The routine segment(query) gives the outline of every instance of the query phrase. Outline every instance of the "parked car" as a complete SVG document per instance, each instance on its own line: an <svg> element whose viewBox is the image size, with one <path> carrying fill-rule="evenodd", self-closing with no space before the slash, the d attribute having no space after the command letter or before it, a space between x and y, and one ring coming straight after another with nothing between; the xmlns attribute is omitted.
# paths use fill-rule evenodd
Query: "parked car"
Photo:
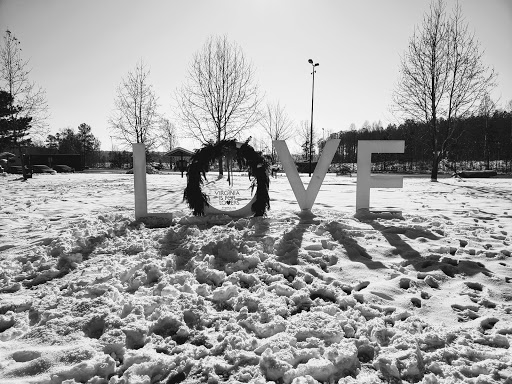
<svg viewBox="0 0 512 384"><path fill-rule="evenodd" d="M45 165L33 165L32 168L33 173L39 173L52 174L56 174L57 172L53 169Z"/></svg>
<svg viewBox="0 0 512 384"><path fill-rule="evenodd" d="M153 162L148 164L149 165L156 169L157 170L162 170L164 167L165 166L161 163L157 162Z"/></svg>
<svg viewBox="0 0 512 384"><path fill-rule="evenodd" d="M11 165L7 168L7 172L13 174L22 174L22 167L17 165ZM26 167L26 169L28 173L28 169Z"/></svg>
<svg viewBox="0 0 512 384"><path fill-rule="evenodd" d="M69 166L65 165L54 165L53 168L56 172L61 173L74 173L75 171L75 169Z"/></svg>

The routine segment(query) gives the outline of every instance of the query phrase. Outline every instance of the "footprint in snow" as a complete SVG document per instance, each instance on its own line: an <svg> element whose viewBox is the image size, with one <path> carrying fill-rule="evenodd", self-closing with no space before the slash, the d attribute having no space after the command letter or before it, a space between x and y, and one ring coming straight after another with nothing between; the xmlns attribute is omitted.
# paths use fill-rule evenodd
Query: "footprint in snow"
<svg viewBox="0 0 512 384"><path fill-rule="evenodd" d="M422 304L421 299L414 297L412 298L410 299L412 300L410 300L413 305L418 308L421 308Z"/></svg>
<svg viewBox="0 0 512 384"><path fill-rule="evenodd" d="M468 305L452 304L451 306L453 311L457 313L458 318L458 322L465 322L479 318L481 316L476 312L478 312L480 308L478 306L474 305Z"/></svg>

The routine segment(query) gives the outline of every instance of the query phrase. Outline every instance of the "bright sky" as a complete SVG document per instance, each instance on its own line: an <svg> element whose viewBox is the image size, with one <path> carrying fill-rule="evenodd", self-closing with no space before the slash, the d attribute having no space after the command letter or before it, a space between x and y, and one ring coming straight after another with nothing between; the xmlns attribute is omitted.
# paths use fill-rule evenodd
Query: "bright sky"
<svg viewBox="0 0 512 384"><path fill-rule="evenodd" d="M111 149L111 140L107 122L113 106L116 87L141 57L151 70L150 78L159 98L160 112L172 118L174 92L183 82L194 52L200 49L210 35L226 35L240 45L254 66L258 83L267 101L279 101L297 126L301 121L310 119L312 78L309 57L320 64L315 75L314 124L318 134L347 130L352 122L359 129L367 119L370 123L381 120L384 125L397 121L390 112L392 90L398 78L399 57L405 50L415 26L421 23L423 13L429 8L429 0L346 0L255 0L122 1L76 0L0 0L0 31L11 30L20 41L23 52L32 67L31 78L45 89L51 116L49 123L52 134L66 127L77 128L80 123L88 123L102 144L102 149ZM498 86L493 95L503 105L512 98L512 2L508 0L461 0L463 12L485 51L485 61L499 73ZM198 145L182 140L179 144L190 149ZM454 0L447 0L448 8L452 6Z"/></svg>

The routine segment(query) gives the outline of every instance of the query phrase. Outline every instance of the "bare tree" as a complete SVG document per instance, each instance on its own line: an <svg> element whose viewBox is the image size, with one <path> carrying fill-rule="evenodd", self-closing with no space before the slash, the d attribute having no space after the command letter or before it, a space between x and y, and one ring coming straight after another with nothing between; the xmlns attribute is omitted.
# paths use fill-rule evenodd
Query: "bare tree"
<svg viewBox="0 0 512 384"><path fill-rule="evenodd" d="M123 79L117 88L113 114L109 119L110 129L114 138L129 145L136 143L144 143L147 148L152 148L156 143L155 131L159 125L159 120L157 98L152 86L149 82L149 76L150 72L146 67L142 60L137 63L134 71L128 73L127 77Z"/></svg>
<svg viewBox="0 0 512 384"><path fill-rule="evenodd" d="M177 130L175 124L168 119L162 118L159 129L159 143L160 147L164 148L165 151L170 151L176 147L178 143L178 137Z"/></svg>
<svg viewBox="0 0 512 384"><path fill-rule="evenodd" d="M251 141L253 148L257 151L264 153L264 154L269 156L271 155L271 151L268 145L268 141L265 135L259 134L257 135L252 136Z"/></svg>
<svg viewBox="0 0 512 384"><path fill-rule="evenodd" d="M260 123L269 137L272 143L271 146L271 154L272 162L275 162L276 158L276 152L273 143L274 140L285 140L289 138L294 134L293 129L292 122L288 117L284 109L280 106L279 102L275 103L268 103L263 111L262 110Z"/></svg>
<svg viewBox="0 0 512 384"><path fill-rule="evenodd" d="M246 58L241 48L234 42L229 42L226 37L210 37L199 52L194 55L188 75L187 82L176 94L179 112L184 128L190 136L205 144L209 142L219 142L226 139L236 139L240 133L254 125L258 119L258 108L260 101L258 89L254 82L254 70ZM219 159L219 173L223 175L222 159Z"/></svg>
<svg viewBox="0 0 512 384"><path fill-rule="evenodd" d="M313 138L311 138L311 128L309 120L302 120L299 125L298 129L296 131L297 136L296 137L297 144L299 144L302 150L304 160L308 159L311 153L315 154L314 146L315 140L315 131L313 131Z"/></svg>
<svg viewBox="0 0 512 384"><path fill-rule="evenodd" d="M506 110L512 113L512 99L510 100L506 103L505 108Z"/></svg>
<svg viewBox="0 0 512 384"><path fill-rule="evenodd" d="M480 49L480 45L468 28L468 24L464 20L460 6L456 5L451 15L447 15L443 0L433 0L429 12L425 14L422 25L416 29L409 42L409 46L401 60L400 78L393 97L396 110L408 117L428 124L431 144L433 150L431 180L437 181L439 163L446 155L450 145L457 140L455 136L457 119L466 117L477 109L481 99L495 84L496 73L483 63L483 53ZM440 129L440 119L446 120L446 129Z"/></svg>

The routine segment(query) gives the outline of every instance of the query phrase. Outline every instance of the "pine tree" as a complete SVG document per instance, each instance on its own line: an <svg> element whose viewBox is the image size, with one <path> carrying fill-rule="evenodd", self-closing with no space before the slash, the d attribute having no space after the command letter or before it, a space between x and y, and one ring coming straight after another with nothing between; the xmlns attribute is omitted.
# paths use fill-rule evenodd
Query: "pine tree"
<svg viewBox="0 0 512 384"><path fill-rule="evenodd" d="M0 91L0 148L11 147L20 148L29 144L30 142L28 135L32 118L28 117L15 117L18 112L19 112L20 108L13 105L13 98L8 92Z"/></svg>

